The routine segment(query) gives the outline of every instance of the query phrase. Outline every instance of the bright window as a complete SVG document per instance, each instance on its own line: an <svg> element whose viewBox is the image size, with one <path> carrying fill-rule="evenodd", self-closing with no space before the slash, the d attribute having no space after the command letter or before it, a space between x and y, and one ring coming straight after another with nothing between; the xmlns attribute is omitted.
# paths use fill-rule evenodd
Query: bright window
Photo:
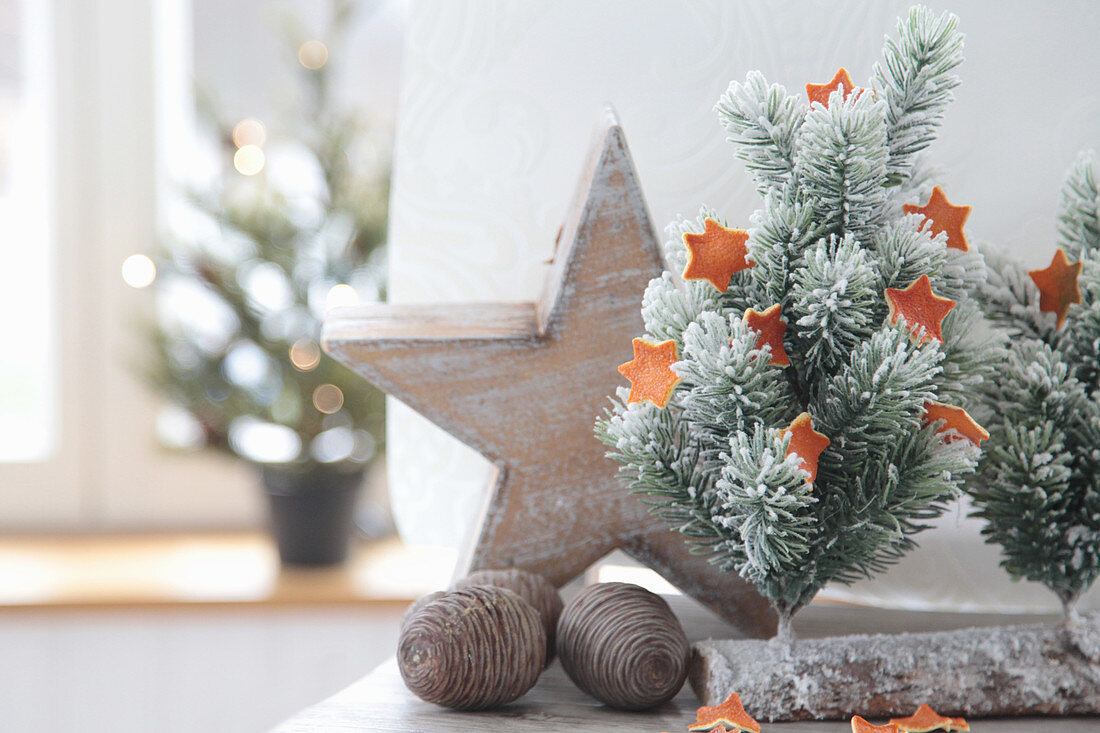
<svg viewBox="0 0 1100 733"><path fill-rule="evenodd" d="M49 187L53 155L50 129L49 4L40 0L0 0L0 263L0 313L5 314L0 344L0 462L32 462L48 458L56 444L56 416L54 279L52 275L53 244L49 206Z"/></svg>

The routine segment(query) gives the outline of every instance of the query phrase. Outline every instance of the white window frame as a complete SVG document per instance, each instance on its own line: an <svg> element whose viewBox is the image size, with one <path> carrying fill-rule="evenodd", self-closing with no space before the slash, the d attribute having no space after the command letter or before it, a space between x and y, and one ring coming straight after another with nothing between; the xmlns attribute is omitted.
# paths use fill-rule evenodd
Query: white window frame
<svg viewBox="0 0 1100 733"><path fill-rule="evenodd" d="M54 332L59 413L56 451L44 461L0 464L0 530L96 530L253 526L264 516L256 480L249 468L220 456L173 453L158 446L155 435L157 400L137 376L143 345L134 321L152 311L152 291L126 288L118 270L125 256L156 247L159 173L158 108L165 67L161 52L183 52L188 35L188 0L50 0L50 107L53 175L50 202L55 291Z"/></svg>

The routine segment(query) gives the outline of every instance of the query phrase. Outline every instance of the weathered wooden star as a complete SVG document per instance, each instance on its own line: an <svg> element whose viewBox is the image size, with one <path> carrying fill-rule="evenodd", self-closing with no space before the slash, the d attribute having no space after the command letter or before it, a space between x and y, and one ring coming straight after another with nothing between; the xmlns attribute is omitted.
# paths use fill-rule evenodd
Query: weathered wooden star
<svg viewBox="0 0 1100 733"><path fill-rule="evenodd" d="M620 548L748 633L767 637L774 633L775 619L766 602L738 575L718 571L702 557L690 553L687 543L618 483L615 466L593 434L593 424L620 382L617 353L644 329L639 307L646 284L665 268L621 128L609 109L599 128L563 230L544 292L538 303L447 305L367 305L336 310L325 320L325 349L357 372L487 457L496 467L481 525L460 573L481 569L517 567L540 573L560 587L613 550Z"/></svg>

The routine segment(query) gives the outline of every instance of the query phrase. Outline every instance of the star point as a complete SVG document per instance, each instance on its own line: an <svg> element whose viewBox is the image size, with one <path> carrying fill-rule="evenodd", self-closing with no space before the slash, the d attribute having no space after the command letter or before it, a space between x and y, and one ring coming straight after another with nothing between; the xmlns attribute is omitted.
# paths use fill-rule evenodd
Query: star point
<svg viewBox="0 0 1100 733"><path fill-rule="evenodd" d="M697 709L697 721L693 724L689 725L688 730L694 732L708 731L712 733L729 728L728 733L760 733L761 729L759 723L746 712L737 693L732 693L725 701L716 706L703 706Z"/></svg>
<svg viewBox="0 0 1100 733"><path fill-rule="evenodd" d="M841 90L843 99L847 99L852 92L860 89L854 85L846 68L841 67L830 81L823 84L806 83L805 87L807 96L811 105L816 102L828 107L831 94L839 89Z"/></svg>
<svg viewBox="0 0 1100 733"><path fill-rule="evenodd" d="M927 704L921 704L913 715L903 718L890 719L890 723L896 726L901 733L929 733L936 730L942 730L950 733L954 731L970 731L970 726L964 718L954 718L940 715Z"/></svg>
<svg viewBox="0 0 1100 733"><path fill-rule="evenodd" d="M786 321L782 320L780 304L775 304L761 312L750 308L745 312L744 322L759 335L756 344L756 349L762 349L765 345L770 347L770 363L776 365L785 367L790 365L790 360L784 346L783 340L787 327Z"/></svg>
<svg viewBox="0 0 1100 733"><path fill-rule="evenodd" d="M648 401L661 408L665 407L680 379L671 368L678 359L676 341L670 340L656 344L640 338L634 338L632 342L634 358L618 367L618 371L632 383L628 403Z"/></svg>
<svg viewBox="0 0 1100 733"><path fill-rule="evenodd" d="M705 229L703 233L684 233L683 240L688 251L688 258L682 277L686 280L707 280L719 291L725 293L728 289L732 276L738 272L753 266L747 257L747 251L748 232L740 229L728 229L709 217L705 222Z"/></svg>
<svg viewBox="0 0 1100 733"><path fill-rule="evenodd" d="M1056 328L1060 329L1064 324L1070 305L1082 303L1082 299L1078 279L1083 267L1083 262L1069 263L1064 251L1060 247L1055 253L1050 265L1044 269L1028 271L1029 275L1040 292L1040 311L1056 313Z"/></svg>
<svg viewBox="0 0 1100 733"><path fill-rule="evenodd" d="M904 289L887 288L885 292L889 307L888 322L892 324L897 322L899 318L904 318L912 337L922 344L933 338L943 342L942 323L947 314L956 306L955 301L935 295L932 290L928 275L923 275ZM924 330L923 336L919 336L922 326Z"/></svg>
<svg viewBox="0 0 1100 733"><path fill-rule="evenodd" d="M964 438L977 445L990 437L989 433L969 415L967 411L960 407L948 405L937 402L927 402L924 407L924 413L922 419L922 424L926 425L940 421L944 422L936 429L937 433L953 431L958 435L949 439L954 439Z"/></svg>
<svg viewBox="0 0 1100 733"><path fill-rule="evenodd" d="M803 412L794 419L787 428L783 430L783 435L791 435L787 450L787 455L796 454L801 462L801 468L808 473L807 483L813 483L816 478L820 454L832 443L829 438L813 429L811 416L807 412Z"/></svg>
<svg viewBox="0 0 1100 733"><path fill-rule="evenodd" d="M966 252L970 250L963 228L970 214L972 206L957 206L950 203L939 186L934 186L928 202L922 206L907 204L903 205L903 209L906 214L919 214L924 216L926 221L930 223L930 228L933 236L943 233L947 234L947 247Z"/></svg>

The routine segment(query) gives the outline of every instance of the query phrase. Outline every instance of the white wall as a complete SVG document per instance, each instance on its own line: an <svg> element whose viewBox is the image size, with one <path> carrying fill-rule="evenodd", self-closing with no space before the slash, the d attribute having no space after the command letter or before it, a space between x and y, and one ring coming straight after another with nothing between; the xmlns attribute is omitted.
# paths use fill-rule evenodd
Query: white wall
<svg viewBox="0 0 1100 733"><path fill-rule="evenodd" d="M843 64L858 83L867 80L885 35L909 4L901 1L694 2L544 0L526 3L420 0L412 3L392 205L391 294L396 301L531 300L536 296L599 109L606 100L617 106L657 226L708 203L734 222L746 222L758 202L711 109L730 81L754 69L794 90L808 81L826 81ZM1053 249L1055 207L1061 176L1081 147L1100 145L1100 5L1086 0L1056 3L961 0L951 5L967 35L967 60L960 72L964 80L932 156L952 201L974 205L967 231L971 239L996 242L1036 264L1048 261ZM390 412L391 481L399 526L408 539L457 544L475 521L488 470L484 461L404 408ZM942 530L921 536L930 549L873 587L897 600L918 576L921 594L943 603L1044 602L1044 594L1008 584L970 522L947 517Z"/></svg>

